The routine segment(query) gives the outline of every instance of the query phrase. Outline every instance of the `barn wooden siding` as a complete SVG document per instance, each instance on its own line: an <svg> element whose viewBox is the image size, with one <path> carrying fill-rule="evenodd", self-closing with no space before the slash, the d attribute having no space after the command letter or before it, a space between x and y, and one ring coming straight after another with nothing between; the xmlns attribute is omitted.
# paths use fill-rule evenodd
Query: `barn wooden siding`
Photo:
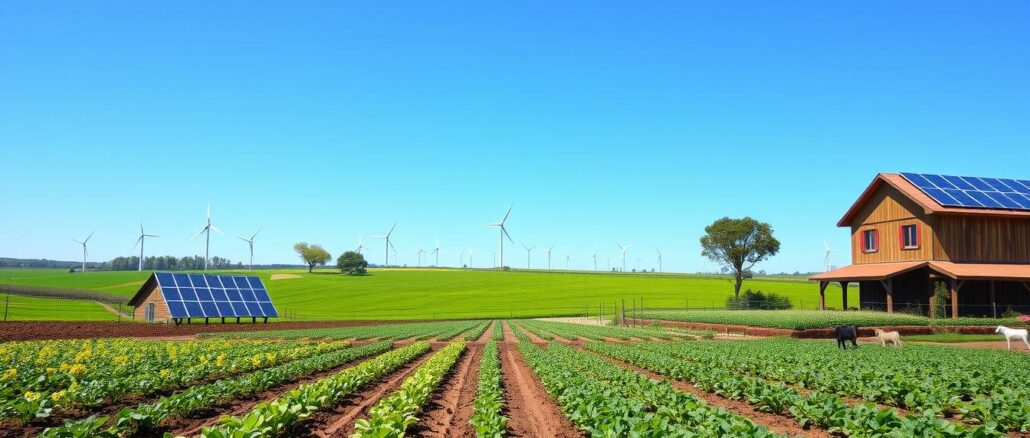
<svg viewBox="0 0 1030 438"><path fill-rule="evenodd" d="M903 261L930 260L933 255L934 240L933 235L932 219L923 213L923 209L890 185L883 185L865 205L855 217L851 227L852 255L852 264L881 263ZM917 223L919 227L919 247L915 249L903 249L900 234L900 227ZM879 233L879 249L875 252L868 253L862 251L862 237L865 230L876 229Z"/></svg>
<svg viewBox="0 0 1030 438"><path fill-rule="evenodd" d="M958 263L1030 263L1030 219L1022 218L990 217L962 215L937 215L935 228L938 244L934 246L934 260L950 261Z"/></svg>
<svg viewBox="0 0 1030 438"><path fill-rule="evenodd" d="M139 305L134 308L134 319L138 321L145 321L145 310L149 303L155 303L155 311L154 322L166 322L172 319L169 309L158 287L155 282L147 282L153 285L142 300Z"/></svg>

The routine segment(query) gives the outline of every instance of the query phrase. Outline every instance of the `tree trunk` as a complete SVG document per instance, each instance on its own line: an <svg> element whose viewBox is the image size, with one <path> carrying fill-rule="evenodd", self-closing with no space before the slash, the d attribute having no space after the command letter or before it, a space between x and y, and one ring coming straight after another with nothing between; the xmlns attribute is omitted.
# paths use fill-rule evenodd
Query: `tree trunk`
<svg viewBox="0 0 1030 438"><path fill-rule="evenodd" d="M735 295L735 299L739 299L739 295L743 280L742 274L738 272L735 277L735 290L734 288Z"/></svg>
<svg viewBox="0 0 1030 438"><path fill-rule="evenodd" d="M313 271L313 266L314 266L313 264L309 264L309 273L312 273Z"/></svg>

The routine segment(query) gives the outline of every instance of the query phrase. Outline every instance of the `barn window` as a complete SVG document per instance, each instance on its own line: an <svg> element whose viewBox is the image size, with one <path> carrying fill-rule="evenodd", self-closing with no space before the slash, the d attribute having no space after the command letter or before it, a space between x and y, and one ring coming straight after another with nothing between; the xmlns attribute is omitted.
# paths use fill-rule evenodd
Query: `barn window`
<svg viewBox="0 0 1030 438"><path fill-rule="evenodd" d="M901 240L903 249L915 249L919 248L918 226L915 224L910 225L905 225L901 227Z"/></svg>
<svg viewBox="0 0 1030 438"><path fill-rule="evenodd" d="M878 231L875 229L871 229L865 230L863 232L862 251L868 253L877 252L878 249L879 239Z"/></svg>

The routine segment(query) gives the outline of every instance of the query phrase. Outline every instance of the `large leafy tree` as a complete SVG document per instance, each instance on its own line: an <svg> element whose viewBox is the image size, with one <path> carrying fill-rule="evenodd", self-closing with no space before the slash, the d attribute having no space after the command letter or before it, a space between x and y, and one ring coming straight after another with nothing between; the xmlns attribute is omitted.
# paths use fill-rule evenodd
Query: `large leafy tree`
<svg viewBox="0 0 1030 438"><path fill-rule="evenodd" d="M349 275L358 274L365 274L368 264L362 254L354 251L345 251L337 260L337 267L343 272Z"/></svg>
<svg viewBox="0 0 1030 438"><path fill-rule="evenodd" d="M702 255L716 262L729 267L734 275L735 281L734 289L735 297L739 298L742 283L754 265L778 253L781 244L773 235L772 227L767 223L758 221L750 217L735 219L725 217L717 220L705 228L705 234L700 240L703 249Z"/></svg>
<svg viewBox="0 0 1030 438"><path fill-rule="evenodd" d="M332 259L329 252L324 249L321 245L310 245L305 242L299 242L294 245L294 249L305 263L309 266L309 272L312 272L315 266L323 266Z"/></svg>

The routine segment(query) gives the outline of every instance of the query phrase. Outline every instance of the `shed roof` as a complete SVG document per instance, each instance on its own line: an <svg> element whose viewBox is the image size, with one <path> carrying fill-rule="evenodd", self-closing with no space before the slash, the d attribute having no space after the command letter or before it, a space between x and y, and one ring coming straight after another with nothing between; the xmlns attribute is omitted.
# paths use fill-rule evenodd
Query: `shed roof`
<svg viewBox="0 0 1030 438"><path fill-rule="evenodd" d="M942 206L898 173L879 173L862 194L838 222L839 227L849 227L852 221L865 204L877 191L884 183L893 187L924 209L924 214L951 214L1012 217L1030 218L1030 211L1025 211L998 209L989 209L946 207Z"/></svg>
<svg viewBox="0 0 1030 438"><path fill-rule="evenodd" d="M151 274L139 289L129 301L128 305L134 307L139 305L141 300L146 297L148 292L157 286L156 273L151 273Z"/></svg>
<svg viewBox="0 0 1030 438"><path fill-rule="evenodd" d="M850 265L834 270L812 276L809 280L818 281L848 281L881 280L914 270L926 267L946 276L958 280L991 280L1014 281L1030 281L1030 265L1008 264L959 263L940 261L915 261L911 262L883 263Z"/></svg>
<svg viewBox="0 0 1030 438"><path fill-rule="evenodd" d="M898 262L896 263L860 264L847 266L812 276L809 280L826 281L839 281L878 280L884 279L925 266L928 262Z"/></svg>

